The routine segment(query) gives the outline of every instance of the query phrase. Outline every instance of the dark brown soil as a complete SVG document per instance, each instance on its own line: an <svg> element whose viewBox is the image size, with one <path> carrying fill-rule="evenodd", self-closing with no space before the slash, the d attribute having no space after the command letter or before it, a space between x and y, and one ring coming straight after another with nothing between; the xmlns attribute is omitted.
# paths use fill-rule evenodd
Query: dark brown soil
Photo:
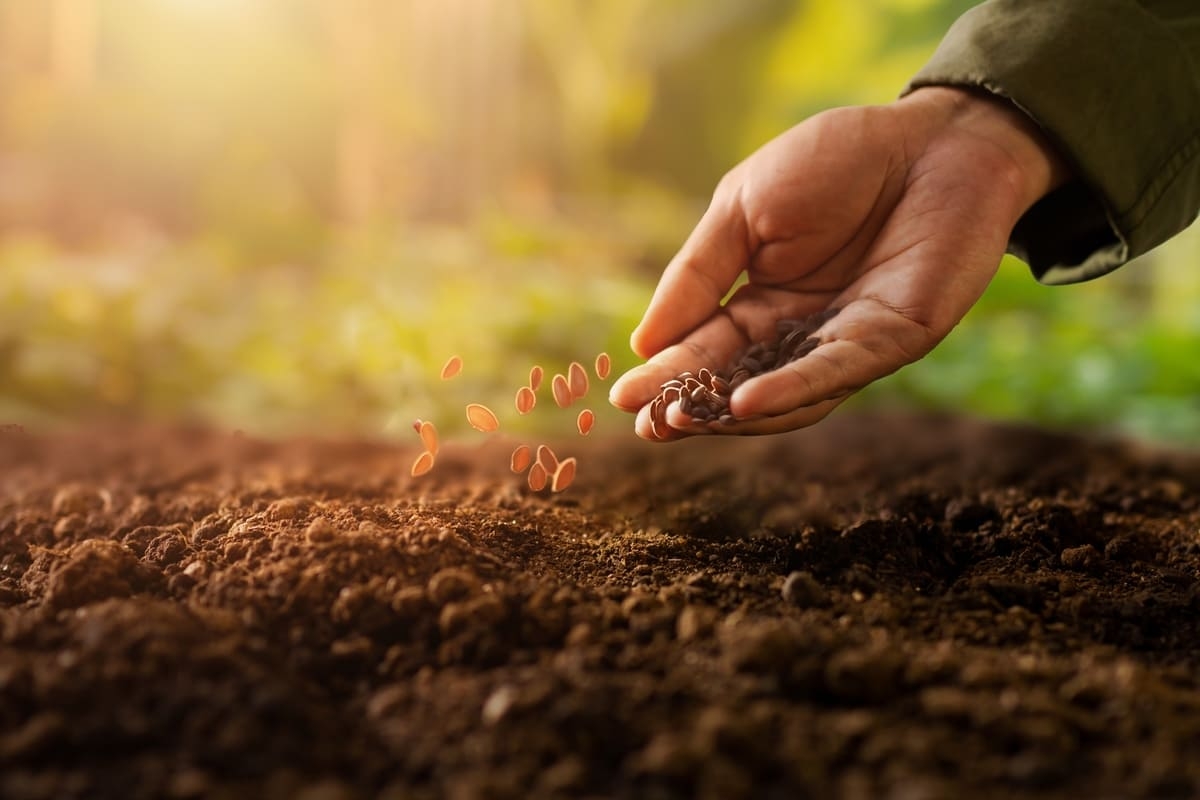
<svg viewBox="0 0 1200 800"><path fill-rule="evenodd" d="M265 442L195 430L128 430L40 436L7 429L0 436L0 797L137 797L358 798L696 797L737 798L1193 797L1200 789L1200 457L947 418L843 415L798 435L757 440L697 440L661 447L629 440L588 442L576 484L564 495L531 496L506 468L512 441L446 448L430 476L408 478L415 450L364 442Z"/></svg>

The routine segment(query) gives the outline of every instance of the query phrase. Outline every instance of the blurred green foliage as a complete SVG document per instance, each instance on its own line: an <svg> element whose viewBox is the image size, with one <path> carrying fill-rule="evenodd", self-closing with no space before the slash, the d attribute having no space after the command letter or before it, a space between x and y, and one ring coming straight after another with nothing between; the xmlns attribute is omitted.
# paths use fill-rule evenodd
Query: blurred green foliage
<svg viewBox="0 0 1200 800"><path fill-rule="evenodd" d="M661 269L696 221L718 177L762 142L811 113L837 104L885 102L896 95L969 0L519 0L509 3L366 0L0 0L0 421L50 425L94 415L200 419L259 432L348 432L404 435L413 417L434 417L448 433L466 428L459 409L468 400L491 403L512 430L570 423L558 408L517 419L511 397L535 362L554 373L607 349L619 371L635 363L625 344ZM984 300L932 356L867 390L855 403L949 407L986 415L1119 430L1174 441L1200 441L1199 368L1190 356L1200 333L1200 238L1191 232L1140 262L1084 287L1042 288L1015 262L1006 264ZM461 379L439 382L439 365L456 352L468 365ZM597 398L603 430L629 424Z"/></svg>

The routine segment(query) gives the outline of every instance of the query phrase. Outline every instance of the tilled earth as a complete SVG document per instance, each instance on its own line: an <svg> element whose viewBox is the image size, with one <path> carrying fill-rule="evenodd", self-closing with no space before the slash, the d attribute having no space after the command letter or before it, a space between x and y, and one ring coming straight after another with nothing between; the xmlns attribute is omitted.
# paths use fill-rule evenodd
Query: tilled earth
<svg viewBox="0 0 1200 800"><path fill-rule="evenodd" d="M512 440L445 447L432 474L410 479L414 448L372 442L262 441L201 430L105 430L53 435L0 432L0 796L7 798L199 797L296 798L743 798L1194 797L1200 789L1200 455L1154 452L1125 444L931 416L868 416L845 413L798 435L755 440L696 440L661 447L626 439L588 442L576 484L561 495L532 495L506 467Z"/></svg>

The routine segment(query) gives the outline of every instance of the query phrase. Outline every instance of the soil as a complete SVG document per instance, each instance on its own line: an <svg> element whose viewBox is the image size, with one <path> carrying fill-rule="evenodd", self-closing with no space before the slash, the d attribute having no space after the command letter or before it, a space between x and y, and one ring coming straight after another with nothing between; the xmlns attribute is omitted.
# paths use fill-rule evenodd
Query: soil
<svg viewBox="0 0 1200 800"><path fill-rule="evenodd" d="M628 438L564 442L581 459L577 483L562 495L531 494L507 468L511 439L445 446L432 474L409 478L416 447L365 441L265 441L199 429L104 429L52 434L0 431L0 796L8 798L201 797L294 798L733 798L1194 797L1200 787L1200 455L1149 450L1133 444L945 417L843 414L796 435L753 440L695 440L661 447Z"/></svg>

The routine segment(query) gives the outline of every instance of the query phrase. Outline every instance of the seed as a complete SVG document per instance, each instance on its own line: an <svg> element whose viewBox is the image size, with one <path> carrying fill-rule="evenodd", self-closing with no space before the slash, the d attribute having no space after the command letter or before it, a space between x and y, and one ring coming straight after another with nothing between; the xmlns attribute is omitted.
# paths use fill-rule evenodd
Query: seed
<svg viewBox="0 0 1200 800"><path fill-rule="evenodd" d="M661 438L661 434L659 430L659 425L662 424L661 418L665 416L665 405L663 397L659 396L653 400L650 407L649 420L652 434L656 439Z"/></svg>
<svg viewBox="0 0 1200 800"><path fill-rule="evenodd" d="M529 378L529 387L533 392L537 392L541 385L544 373L542 366L536 365L531 368Z"/></svg>
<svg viewBox="0 0 1200 800"><path fill-rule="evenodd" d="M689 395L683 394L679 400L679 407L682 413L690 415L693 410L693 404Z"/></svg>
<svg viewBox="0 0 1200 800"><path fill-rule="evenodd" d="M411 469L411 477L417 477L426 474L432 469L435 459L434 455L430 451L425 451L420 454L415 461Z"/></svg>
<svg viewBox="0 0 1200 800"><path fill-rule="evenodd" d="M545 468L539 463L536 462L530 467L527 479L530 489L536 492L542 490L546 486L548 477Z"/></svg>
<svg viewBox="0 0 1200 800"><path fill-rule="evenodd" d="M711 383L712 375L711 371L706 368L701 368L697 376L698 381L702 384L706 386Z"/></svg>
<svg viewBox="0 0 1200 800"><path fill-rule="evenodd" d="M589 409L583 409L579 414L577 420L577 427L580 434L585 436L589 434L595 422L595 414Z"/></svg>
<svg viewBox="0 0 1200 800"><path fill-rule="evenodd" d="M466 414L468 421L476 430L487 433L496 431L499 427L499 423L495 414L487 407L481 404L475 403L471 403L466 406Z"/></svg>
<svg viewBox="0 0 1200 800"><path fill-rule="evenodd" d="M536 406L536 395L533 389L527 386L523 386L516 392L515 403L517 411L522 415L529 413Z"/></svg>
<svg viewBox="0 0 1200 800"><path fill-rule="evenodd" d="M747 356L741 360L741 365L751 374L759 372L762 370L762 364L753 357Z"/></svg>
<svg viewBox="0 0 1200 800"><path fill-rule="evenodd" d="M561 408L566 408L572 403L572 393L566 377L561 374L556 374L552 381L552 391L556 404Z"/></svg>
<svg viewBox="0 0 1200 800"><path fill-rule="evenodd" d="M560 492L564 490L573 482L576 472L576 459L572 457L566 459L559 464L557 469L553 475L551 486L552 492Z"/></svg>
<svg viewBox="0 0 1200 800"><path fill-rule="evenodd" d="M536 463L541 465L548 476L553 474L558 466L559 462L556 456L548 446L543 444L538 446L536 453Z"/></svg>
<svg viewBox="0 0 1200 800"><path fill-rule="evenodd" d="M726 413L719 416L718 422L723 425L731 425L736 422L736 418L731 414Z"/></svg>
<svg viewBox="0 0 1200 800"><path fill-rule="evenodd" d="M698 404L704 402L708 392L708 389L702 385L697 385L689 394L691 401Z"/></svg>
<svg viewBox="0 0 1200 800"><path fill-rule="evenodd" d="M517 447L513 452L511 458L510 467L513 473L523 473L529 466L531 461L531 450L528 445L522 444Z"/></svg>
<svg viewBox="0 0 1200 800"><path fill-rule="evenodd" d="M731 389L729 381L720 376L713 376L710 383L710 386L713 391L720 395L727 395L730 393Z"/></svg>
<svg viewBox="0 0 1200 800"><path fill-rule="evenodd" d="M674 388L682 388L684 384L681 380L677 379L671 379L661 385L660 390L666 390Z"/></svg>
<svg viewBox="0 0 1200 800"><path fill-rule="evenodd" d="M413 430L419 434L421 429L422 421L418 417L412 424Z"/></svg>
<svg viewBox="0 0 1200 800"><path fill-rule="evenodd" d="M589 388L589 383L586 371L578 362L572 362L569 367L569 386L572 399L581 399L586 396Z"/></svg>
<svg viewBox="0 0 1200 800"><path fill-rule="evenodd" d="M607 379L611 370L611 359L607 353L602 352L596 357L595 364L595 371L597 378L603 381Z"/></svg>
<svg viewBox="0 0 1200 800"><path fill-rule="evenodd" d="M455 377L461 372L463 365L462 358L456 355L448 359L441 371L441 380L448 380Z"/></svg>
<svg viewBox="0 0 1200 800"><path fill-rule="evenodd" d="M434 456L438 453L439 445L438 433L434 424L429 421L424 421L420 424L419 431L420 437L427 451Z"/></svg>

